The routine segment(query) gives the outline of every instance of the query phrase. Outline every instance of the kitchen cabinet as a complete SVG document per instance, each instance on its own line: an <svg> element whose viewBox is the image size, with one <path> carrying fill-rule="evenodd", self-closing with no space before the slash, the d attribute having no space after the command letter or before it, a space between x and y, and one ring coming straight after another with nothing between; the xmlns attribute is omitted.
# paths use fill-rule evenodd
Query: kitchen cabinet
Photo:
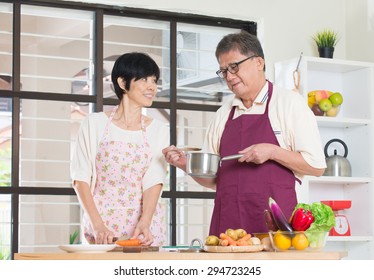
<svg viewBox="0 0 374 280"><path fill-rule="evenodd" d="M303 56L299 65L300 82L299 91L294 94L301 94L307 103L307 92L314 90L327 90L341 93L344 99L337 117L316 116L322 140L324 146L330 139L337 138L343 140L348 148L347 158L351 164L352 176L348 177L323 176L317 177L307 176L303 181L302 186L297 186L297 193L299 201L309 203L324 200L352 200L351 208L339 211L339 214L344 214L348 219L351 230L351 236L329 236L327 248L341 249L348 250L348 259L374 259L374 213L373 208L374 202L373 187L374 171L373 137L374 97L374 64L363 62ZM299 57L285 61L275 63L275 84L291 89L295 89L293 74L299 61ZM329 145L328 154L332 155L335 148L339 155L344 155L344 148L339 144L339 143Z"/></svg>

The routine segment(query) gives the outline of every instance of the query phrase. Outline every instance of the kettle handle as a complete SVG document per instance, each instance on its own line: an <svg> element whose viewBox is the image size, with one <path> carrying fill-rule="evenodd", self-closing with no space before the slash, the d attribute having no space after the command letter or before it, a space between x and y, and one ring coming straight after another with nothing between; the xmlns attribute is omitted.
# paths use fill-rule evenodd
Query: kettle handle
<svg viewBox="0 0 374 280"><path fill-rule="evenodd" d="M329 145L333 142L338 142L342 144L345 150L344 157L346 158L348 154L348 148L347 146L342 140L338 139L333 139L329 140L326 144L324 148L324 153L326 158L330 157L329 156L327 152L328 148Z"/></svg>

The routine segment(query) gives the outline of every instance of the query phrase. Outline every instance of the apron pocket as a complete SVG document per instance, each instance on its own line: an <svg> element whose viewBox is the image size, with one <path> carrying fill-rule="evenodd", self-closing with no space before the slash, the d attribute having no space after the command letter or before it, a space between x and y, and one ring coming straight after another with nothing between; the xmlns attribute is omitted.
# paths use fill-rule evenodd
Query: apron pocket
<svg viewBox="0 0 374 280"><path fill-rule="evenodd" d="M211 225L211 229L218 235L223 232L230 228L234 229L239 228L240 223L239 210L239 206L237 197L236 193L235 195L223 194L222 193L216 197L215 205L213 213Z"/></svg>
<svg viewBox="0 0 374 280"><path fill-rule="evenodd" d="M268 231L265 222L263 213L265 209L268 209L268 196L265 194L258 194L247 193L241 194L238 198L238 207L239 211L238 215L240 218L240 223L245 230L249 233L259 233Z"/></svg>

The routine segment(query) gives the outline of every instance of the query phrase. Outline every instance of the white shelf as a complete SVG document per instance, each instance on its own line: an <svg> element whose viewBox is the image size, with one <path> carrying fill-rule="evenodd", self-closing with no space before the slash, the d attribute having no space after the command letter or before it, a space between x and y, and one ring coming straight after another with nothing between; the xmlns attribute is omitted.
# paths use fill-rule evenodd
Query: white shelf
<svg viewBox="0 0 374 280"><path fill-rule="evenodd" d="M299 202L310 203L314 201L331 200L352 200L352 208L343 211L349 220L351 231L357 235L350 236L329 236L327 240L336 242L337 247L354 251L359 250L361 256L373 256L374 252L374 191L373 187L374 173L374 130L372 126L374 119L374 63L312 57L303 57L299 65L300 79L299 93L307 100L307 93L314 90L328 90L342 93L344 100L337 117L316 116L317 124L319 128L323 146L331 139L341 139L347 146L349 151L347 157L352 168L352 177L321 176L321 177L308 176L304 178L302 187L297 188ZM292 59L275 64L275 82L278 86L292 89L294 88L293 73L300 57ZM338 155L344 155L344 148L337 146ZM367 242L367 250L362 251L360 242ZM348 246L338 242L351 242Z"/></svg>
<svg viewBox="0 0 374 280"><path fill-rule="evenodd" d="M316 116L317 122L319 127L344 128L348 128L358 126L366 126L372 123L369 119L364 119L346 118L332 117Z"/></svg>
<svg viewBox="0 0 374 280"><path fill-rule="evenodd" d="M314 57L304 57L302 58L308 61L308 66L309 70L318 71L337 73L343 73L360 70L371 66L370 63L358 61L349 61L345 60L333 59Z"/></svg>
<svg viewBox="0 0 374 280"><path fill-rule="evenodd" d="M370 67L372 67L372 63L365 62L359 61L352 61L337 59L322 58L318 57L303 56L301 62L302 65L306 60L308 63L308 69L314 71L328 72L337 73L343 73L355 71ZM292 71L295 70L300 57L297 57L292 59L276 63L274 65L280 65L285 66L292 65Z"/></svg>
<svg viewBox="0 0 374 280"><path fill-rule="evenodd" d="M373 236L328 236L327 241L340 242L359 242L368 241L372 241L374 240Z"/></svg>
<svg viewBox="0 0 374 280"><path fill-rule="evenodd" d="M371 183L373 178L369 177L342 177L328 176L314 177L310 176L306 176L305 179L309 181L309 183L315 183L334 184L356 184Z"/></svg>

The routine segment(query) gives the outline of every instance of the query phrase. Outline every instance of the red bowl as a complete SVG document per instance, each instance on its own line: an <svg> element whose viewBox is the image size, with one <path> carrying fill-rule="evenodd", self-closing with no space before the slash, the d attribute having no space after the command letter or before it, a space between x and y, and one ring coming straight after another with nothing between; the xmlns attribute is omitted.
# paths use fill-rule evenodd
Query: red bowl
<svg viewBox="0 0 374 280"><path fill-rule="evenodd" d="M322 201L320 202L331 207L333 211L336 211L345 209L349 209L351 206L351 200L330 200L326 201Z"/></svg>

